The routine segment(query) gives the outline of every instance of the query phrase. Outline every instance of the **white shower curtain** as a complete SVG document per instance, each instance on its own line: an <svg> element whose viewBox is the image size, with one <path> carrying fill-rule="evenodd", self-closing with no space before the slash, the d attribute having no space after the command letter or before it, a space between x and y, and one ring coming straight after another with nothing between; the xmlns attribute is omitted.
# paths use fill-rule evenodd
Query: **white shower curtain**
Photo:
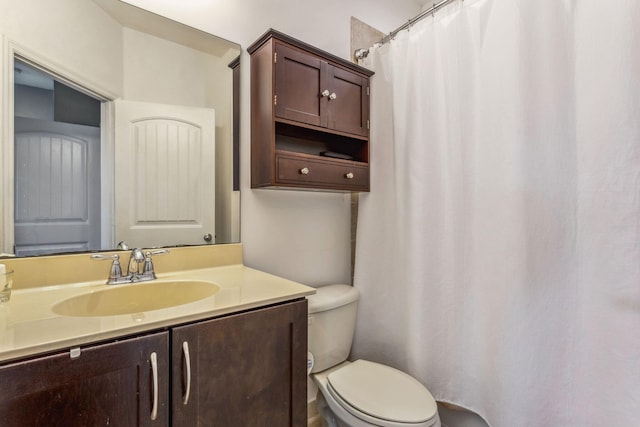
<svg viewBox="0 0 640 427"><path fill-rule="evenodd" d="M458 0L397 35L392 42L373 49L365 63L376 72L372 82L371 193L360 195L355 280L362 296L352 357L376 360L406 370L424 383L437 399L475 410L493 427L640 426L640 0Z"/></svg>

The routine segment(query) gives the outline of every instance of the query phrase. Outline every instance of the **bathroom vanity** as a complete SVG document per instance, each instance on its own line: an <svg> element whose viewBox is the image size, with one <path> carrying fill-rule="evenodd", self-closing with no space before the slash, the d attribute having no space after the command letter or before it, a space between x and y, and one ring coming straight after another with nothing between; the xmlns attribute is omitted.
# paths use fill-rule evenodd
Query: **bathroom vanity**
<svg viewBox="0 0 640 427"><path fill-rule="evenodd" d="M239 263L159 274L158 283L148 282L145 286L170 282L207 281L218 286L215 294L186 304L143 312L122 313L110 316L66 316L56 314L62 302L104 292L107 285L92 282L13 291L11 302L0 308L0 360L0 418L5 426L61 426L112 425L141 426L272 426L300 426L306 423L307 295L314 293L314 289L249 268ZM133 285L110 285L106 291L118 286L141 286ZM220 245L207 250L221 250Z"/></svg>

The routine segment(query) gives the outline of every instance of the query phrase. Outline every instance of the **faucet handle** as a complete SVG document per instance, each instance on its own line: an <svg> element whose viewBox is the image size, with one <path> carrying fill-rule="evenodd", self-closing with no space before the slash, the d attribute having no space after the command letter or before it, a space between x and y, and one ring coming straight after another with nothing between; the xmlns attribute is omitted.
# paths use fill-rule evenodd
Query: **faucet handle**
<svg viewBox="0 0 640 427"><path fill-rule="evenodd" d="M119 261L119 255L117 254L110 255L96 254L92 254L90 259L97 260L112 260L109 276L107 284L113 284L122 283L123 277L121 265Z"/></svg>
<svg viewBox="0 0 640 427"><path fill-rule="evenodd" d="M163 254L168 254L170 251L167 249L161 249L157 250L148 251L144 254L154 255Z"/></svg>
<svg viewBox="0 0 640 427"><path fill-rule="evenodd" d="M91 254L90 258L94 260L114 260L117 254L112 255L98 254Z"/></svg>
<svg viewBox="0 0 640 427"><path fill-rule="evenodd" d="M145 251L145 261L142 276L150 278L150 280L158 278L155 273L152 259L152 255L167 254L170 252L166 249L159 249L161 250L149 251Z"/></svg>

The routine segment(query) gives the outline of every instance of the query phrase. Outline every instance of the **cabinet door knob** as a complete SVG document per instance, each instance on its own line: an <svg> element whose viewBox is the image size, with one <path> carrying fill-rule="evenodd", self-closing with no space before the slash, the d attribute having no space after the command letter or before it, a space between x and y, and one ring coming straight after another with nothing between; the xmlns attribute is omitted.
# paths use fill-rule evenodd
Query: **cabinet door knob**
<svg viewBox="0 0 640 427"><path fill-rule="evenodd" d="M310 171L309 168L305 167L301 169L300 170L300 174L307 175L311 172Z"/></svg>
<svg viewBox="0 0 640 427"><path fill-rule="evenodd" d="M325 89L321 94L322 97L329 97L330 95L330 94L329 90Z"/></svg>
<svg viewBox="0 0 640 427"><path fill-rule="evenodd" d="M336 93L332 93L329 95L329 99L331 100L335 100L337 97Z"/></svg>
<svg viewBox="0 0 640 427"><path fill-rule="evenodd" d="M353 179L354 178L354 174L352 172L348 172L350 173L345 174L345 178L349 179Z"/></svg>

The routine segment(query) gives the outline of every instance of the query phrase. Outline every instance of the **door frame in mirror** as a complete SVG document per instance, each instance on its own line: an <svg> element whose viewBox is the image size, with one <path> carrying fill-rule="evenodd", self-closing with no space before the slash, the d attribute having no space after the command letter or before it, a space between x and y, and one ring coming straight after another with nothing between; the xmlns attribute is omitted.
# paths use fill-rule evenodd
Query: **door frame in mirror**
<svg viewBox="0 0 640 427"><path fill-rule="evenodd" d="M0 236L0 253L13 254L15 238L14 233L15 214L14 167L14 99L14 67L16 58L48 74L67 85L75 89L101 101L101 195L101 209L104 214L101 223L101 242L104 248L113 240L113 230L110 225L114 209L113 184L104 177L113 176L113 137L111 127L113 119L113 101L117 95L95 83L91 82L50 60L45 56L25 47L18 43L5 37L2 61L4 71L2 83L2 112L0 116L3 131L0 152L0 165L2 165L1 183L2 195L0 202Z"/></svg>

